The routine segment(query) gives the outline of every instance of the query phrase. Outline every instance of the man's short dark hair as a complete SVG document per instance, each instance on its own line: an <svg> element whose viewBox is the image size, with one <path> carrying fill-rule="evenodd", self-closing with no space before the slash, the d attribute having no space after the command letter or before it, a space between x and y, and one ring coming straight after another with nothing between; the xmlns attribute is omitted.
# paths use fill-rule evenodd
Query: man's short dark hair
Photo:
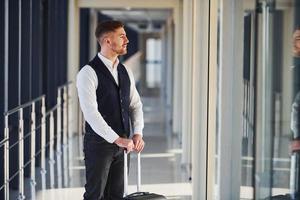
<svg viewBox="0 0 300 200"><path fill-rule="evenodd" d="M96 28L95 35L97 39L98 39L104 35L105 34L110 32L114 32L115 30L119 28L123 28L124 26L124 24L120 21L110 20L108 21L104 21L98 24Z"/></svg>

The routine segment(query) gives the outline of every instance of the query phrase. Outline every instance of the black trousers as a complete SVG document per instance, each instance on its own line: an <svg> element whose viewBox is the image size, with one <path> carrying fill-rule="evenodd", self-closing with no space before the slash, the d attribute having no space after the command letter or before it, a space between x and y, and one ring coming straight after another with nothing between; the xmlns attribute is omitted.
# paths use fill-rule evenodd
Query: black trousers
<svg viewBox="0 0 300 200"><path fill-rule="evenodd" d="M84 149L86 172L86 182L85 187L84 200L120 200L123 198L124 186L124 160L123 149L114 144L109 143L99 136L94 133L86 133L84 137Z"/></svg>

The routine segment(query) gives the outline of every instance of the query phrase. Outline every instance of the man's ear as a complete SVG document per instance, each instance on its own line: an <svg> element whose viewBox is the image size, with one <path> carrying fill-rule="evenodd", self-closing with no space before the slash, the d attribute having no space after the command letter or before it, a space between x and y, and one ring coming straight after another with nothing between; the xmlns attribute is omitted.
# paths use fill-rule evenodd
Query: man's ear
<svg viewBox="0 0 300 200"><path fill-rule="evenodd" d="M111 45L111 41L109 37L106 37L104 42L109 45Z"/></svg>

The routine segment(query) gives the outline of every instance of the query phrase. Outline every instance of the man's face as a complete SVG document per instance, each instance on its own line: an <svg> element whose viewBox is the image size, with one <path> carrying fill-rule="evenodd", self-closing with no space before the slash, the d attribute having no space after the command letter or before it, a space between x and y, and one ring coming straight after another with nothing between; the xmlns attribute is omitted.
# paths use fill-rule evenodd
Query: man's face
<svg viewBox="0 0 300 200"><path fill-rule="evenodd" d="M127 53L127 45L129 42L128 37L127 39L126 33L123 27L118 29L117 28L114 32L110 33L110 46L112 51L118 55L123 55Z"/></svg>
<svg viewBox="0 0 300 200"><path fill-rule="evenodd" d="M300 57L300 29L299 29L295 31L293 35L293 50L294 56L299 57Z"/></svg>

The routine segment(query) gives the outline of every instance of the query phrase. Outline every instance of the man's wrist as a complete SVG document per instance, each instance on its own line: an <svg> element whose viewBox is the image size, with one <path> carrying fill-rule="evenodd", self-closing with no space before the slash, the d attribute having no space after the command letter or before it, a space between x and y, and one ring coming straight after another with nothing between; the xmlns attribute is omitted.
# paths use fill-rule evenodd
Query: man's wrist
<svg viewBox="0 0 300 200"><path fill-rule="evenodd" d="M133 136L134 139L136 137L143 138L143 135L138 133L135 133Z"/></svg>
<svg viewBox="0 0 300 200"><path fill-rule="evenodd" d="M143 137L143 134L140 132L136 132L132 135L135 136L135 135Z"/></svg>
<svg viewBox="0 0 300 200"><path fill-rule="evenodd" d="M119 144L120 142L121 137L119 137L112 143Z"/></svg>

